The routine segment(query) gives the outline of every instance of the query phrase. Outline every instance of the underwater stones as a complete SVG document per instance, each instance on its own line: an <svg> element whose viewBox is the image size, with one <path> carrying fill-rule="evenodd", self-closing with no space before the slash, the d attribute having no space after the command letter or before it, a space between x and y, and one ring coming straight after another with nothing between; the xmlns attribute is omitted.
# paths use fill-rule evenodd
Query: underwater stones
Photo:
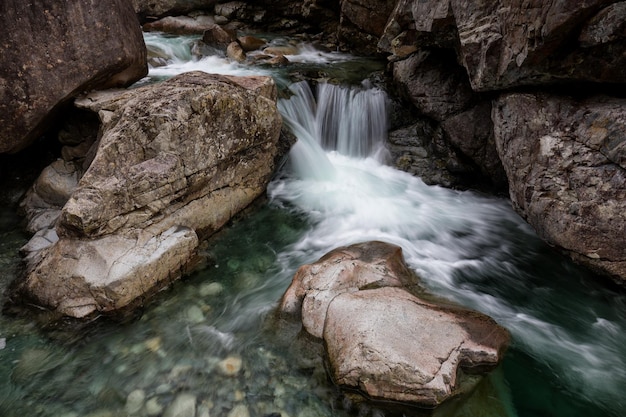
<svg viewBox="0 0 626 417"><path fill-rule="evenodd" d="M132 415L137 413L143 408L146 395L144 391L140 389L138 389L131 392L127 397L124 409L127 413Z"/></svg>
<svg viewBox="0 0 626 417"><path fill-rule="evenodd" d="M415 275L406 265L400 247L382 242L367 242L333 250L316 262L299 269L280 303L278 314L284 319L299 319L307 333L323 341L330 364L330 373L335 383L350 390L357 389L373 400L404 402L427 408L436 407L453 397L470 392L484 373L495 368L501 360L509 342L508 332L483 314L447 303L426 299Z"/></svg>
<svg viewBox="0 0 626 417"><path fill-rule="evenodd" d="M206 297L215 296L221 294L224 290L224 285L218 282L208 282L210 283L205 283L201 285L199 289L199 293L202 297Z"/></svg>
<svg viewBox="0 0 626 417"><path fill-rule="evenodd" d="M243 363L241 358L237 356L229 356L220 361L216 365L216 369L221 375L231 377L237 375L241 371L242 367L242 363Z"/></svg>
<svg viewBox="0 0 626 417"><path fill-rule="evenodd" d="M137 18L130 4L124 0L110 0L86 4L80 1L26 3L14 0L2 1L1 24L3 28L3 41L1 45L0 80L0 153L8 152L13 153L25 148L54 126L56 116L62 107L82 91L129 85L146 75L147 70L145 46ZM23 45L28 45L28 53L24 53Z"/></svg>
<svg viewBox="0 0 626 417"><path fill-rule="evenodd" d="M233 409L229 411L227 417L250 417L250 413L248 409L245 405L241 404L238 404L233 407Z"/></svg>

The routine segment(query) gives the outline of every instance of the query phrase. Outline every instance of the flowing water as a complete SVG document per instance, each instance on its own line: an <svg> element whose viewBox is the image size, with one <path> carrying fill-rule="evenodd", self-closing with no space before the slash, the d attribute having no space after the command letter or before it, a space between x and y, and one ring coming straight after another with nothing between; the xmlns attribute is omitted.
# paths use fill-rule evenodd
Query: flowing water
<svg viewBox="0 0 626 417"><path fill-rule="evenodd" d="M273 310L298 266L314 261L336 246L376 239L402 246L406 260L433 293L488 314L512 332L512 343L501 369L491 377L501 408L461 408L454 416L558 417L623 416L626 410L626 295L597 283L599 279L548 248L502 199L425 185L421 180L385 165L385 94L367 84L347 87L321 83L314 89L302 82L290 85L291 97L278 103L287 124L299 138L287 163L268 187L269 202L218 234L207 247L208 265L160 294L132 323L96 323L78 332L62 328L42 329L26 319L0 316L0 416L81 416L172 415L190 398L197 416L242 415L244 409L252 416L346 416L355 411L339 396L320 369L308 366L277 338L267 324ZM195 58L189 51L193 41L149 34L145 40L155 48L169 49L167 65L151 69L149 82L194 68L212 72L243 73L268 71L228 63L223 57ZM0 210L0 263L3 287L16 275L18 260L16 251L26 241L11 210ZM300 64L348 66L350 56L317 53L305 48ZM240 359L242 370L234 375L222 369L237 368ZM284 73L276 74L283 86L288 84Z"/></svg>

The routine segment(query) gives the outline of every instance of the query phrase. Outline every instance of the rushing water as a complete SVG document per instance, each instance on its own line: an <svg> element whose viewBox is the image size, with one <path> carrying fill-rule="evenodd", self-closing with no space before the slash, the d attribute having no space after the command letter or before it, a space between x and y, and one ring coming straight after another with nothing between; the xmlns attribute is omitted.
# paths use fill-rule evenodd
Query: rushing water
<svg viewBox="0 0 626 417"><path fill-rule="evenodd" d="M408 262L431 292L488 314L511 331L513 342L500 371L494 376L507 417L554 416L558 417L623 416L626 409L626 296L596 283L598 278L577 267L539 241L531 229L511 210L506 200L426 185L419 179L384 165L385 97L381 91L366 85L351 88L322 83L313 91L303 82L291 86L292 96L279 102L282 115L298 137L287 164L268 187L269 202L218 234L208 245L207 256L214 262L160 294L134 322L122 324L96 323L79 332L61 328L41 330L29 320L0 316L0 416L81 416L172 415L173 404L195 403L195 416L224 416L245 409L253 416L343 416L349 414L320 369L311 369L275 339L266 321L299 265L314 261L336 246L376 239L400 245ZM196 59L188 51L193 42L149 35L146 41L169 51L169 65L152 69L149 77L158 78L193 68L208 71L244 73L258 70L229 63L222 57ZM10 210L0 210L0 263L3 286L14 276L18 261L16 251L25 240ZM223 360L242 361L242 370L234 376L220 371ZM460 409L456 417L493 415L493 410ZM317 66L322 59L350 59L316 54L304 49Z"/></svg>

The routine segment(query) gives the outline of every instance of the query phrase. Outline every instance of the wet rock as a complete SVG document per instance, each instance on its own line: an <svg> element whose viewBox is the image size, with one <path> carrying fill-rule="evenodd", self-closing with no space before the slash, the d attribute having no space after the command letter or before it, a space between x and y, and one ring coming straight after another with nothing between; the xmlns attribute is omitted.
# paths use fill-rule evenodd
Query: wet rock
<svg viewBox="0 0 626 417"><path fill-rule="evenodd" d="M199 294L203 297L207 297L214 296L218 295L224 291L224 288L222 284L217 282L212 282L204 284L199 288Z"/></svg>
<svg viewBox="0 0 626 417"><path fill-rule="evenodd" d="M416 275L405 265L400 247L382 242L367 242L333 250L313 264L302 266L280 302L279 312L283 318L300 318L304 330L312 336L322 339L329 359L331 376L339 386L364 393L369 399L406 402L422 407L435 407L460 394L470 392L481 378L477 376L495 368L502 358L509 341L508 332L485 315L427 297L420 287Z"/></svg>
<svg viewBox="0 0 626 417"><path fill-rule="evenodd" d="M246 59L246 55L240 44L236 42L231 42L228 46L226 50L226 56L231 59L237 62L241 63L245 61Z"/></svg>
<svg viewBox="0 0 626 417"><path fill-rule="evenodd" d="M626 100L602 97L579 100L546 94L506 94L496 101L493 112L496 144L508 178L510 195L514 209L531 224L541 238L570 254L575 260L597 271L613 277L623 284L626 277L626 175Z"/></svg>
<svg viewBox="0 0 626 417"><path fill-rule="evenodd" d="M172 34L183 35L203 34L205 32L216 26L215 22L212 16L202 15L193 17L187 16L168 16L153 22L150 22L143 25L143 29L146 31L159 31Z"/></svg>
<svg viewBox="0 0 626 417"><path fill-rule="evenodd" d="M151 416L155 416L160 415L163 411L163 407L159 401L157 397L152 397L147 401L145 405L145 409L146 415Z"/></svg>
<svg viewBox="0 0 626 417"><path fill-rule="evenodd" d="M196 253L199 237L210 235L262 194L273 171L282 121L276 107L276 87L269 77L229 77L196 72L181 75L163 83L124 91L100 93L83 99L79 104L99 113L102 123L99 150L63 209L54 230L61 239L34 256L27 255L30 263L25 277L15 286L16 300L25 297L35 303L74 317L83 317L97 311L111 312L131 306L179 277L198 260Z"/></svg>
<svg viewBox="0 0 626 417"><path fill-rule="evenodd" d="M443 121L442 127L447 136L447 141L461 151L463 155L471 159L481 171L482 175L490 180L494 185L496 189L506 189L507 183L507 178L496 148L491 117L491 101L485 100L465 111L450 117Z"/></svg>
<svg viewBox="0 0 626 417"><path fill-rule="evenodd" d="M237 39L242 48L246 52L248 52L260 49L268 43L264 40L253 36L242 36Z"/></svg>
<svg viewBox="0 0 626 417"><path fill-rule="evenodd" d="M226 50L231 43L236 41L236 34L235 32L221 26L215 24L206 30L203 34L202 40L205 44L216 48L222 50Z"/></svg>
<svg viewBox="0 0 626 417"><path fill-rule="evenodd" d="M0 153L9 152L13 153L26 147L52 127L57 112L83 91L129 85L145 76L147 72L146 53L140 27L131 5L124 0L112 0L86 4L76 1L53 3L26 3L14 0L3 1L0 23L4 29L4 38L0 48L0 54L3 58L0 64L0 105ZM28 53L24 53L22 45L29 45Z"/></svg>
<svg viewBox="0 0 626 417"><path fill-rule="evenodd" d="M455 57L448 54L423 51L393 64L393 72L394 82L398 84L405 95L415 106L419 112L440 122L451 116L468 108L473 95L464 69L456 64Z"/></svg>

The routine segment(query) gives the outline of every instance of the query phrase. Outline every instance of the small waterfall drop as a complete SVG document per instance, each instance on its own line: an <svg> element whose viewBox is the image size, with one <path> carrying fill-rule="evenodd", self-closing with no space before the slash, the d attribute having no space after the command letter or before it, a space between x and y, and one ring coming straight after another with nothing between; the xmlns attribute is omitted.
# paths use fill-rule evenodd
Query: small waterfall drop
<svg viewBox="0 0 626 417"><path fill-rule="evenodd" d="M292 85L290 89L293 96L280 102L278 106L292 128L305 130L318 147L326 151L335 151L346 156L360 158L373 158L380 161L385 157L384 145L387 135L387 97L385 92L367 82L357 88L325 83L318 84L315 95L307 82L302 81Z"/></svg>

